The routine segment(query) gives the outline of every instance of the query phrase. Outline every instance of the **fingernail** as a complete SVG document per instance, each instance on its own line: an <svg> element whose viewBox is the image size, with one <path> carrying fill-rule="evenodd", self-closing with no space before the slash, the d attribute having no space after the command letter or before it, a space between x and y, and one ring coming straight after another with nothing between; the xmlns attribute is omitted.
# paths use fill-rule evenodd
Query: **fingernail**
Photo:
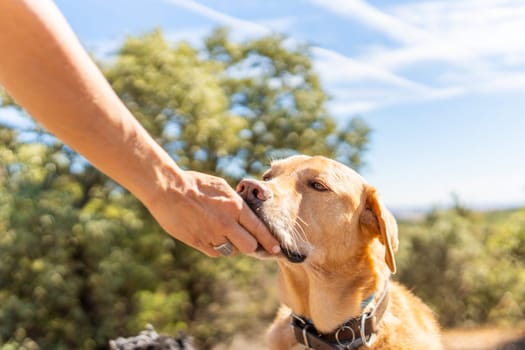
<svg viewBox="0 0 525 350"><path fill-rule="evenodd" d="M275 254L279 253L281 250L281 249L279 245L275 245L277 246L272 247L272 252Z"/></svg>

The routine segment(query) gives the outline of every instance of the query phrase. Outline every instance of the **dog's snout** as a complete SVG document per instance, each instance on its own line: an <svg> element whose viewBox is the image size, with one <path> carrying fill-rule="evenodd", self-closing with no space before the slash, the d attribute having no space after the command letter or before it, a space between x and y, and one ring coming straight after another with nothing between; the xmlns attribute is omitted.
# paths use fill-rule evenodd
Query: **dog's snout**
<svg viewBox="0 0 525 350"><path fill-rule="evenodd" d="M255 180L251 179L243 179L237 186L237 191L241 196L244 199L248 202L260 202L265 201L271 198L272 194L269 188L265 184Z"/></svg>

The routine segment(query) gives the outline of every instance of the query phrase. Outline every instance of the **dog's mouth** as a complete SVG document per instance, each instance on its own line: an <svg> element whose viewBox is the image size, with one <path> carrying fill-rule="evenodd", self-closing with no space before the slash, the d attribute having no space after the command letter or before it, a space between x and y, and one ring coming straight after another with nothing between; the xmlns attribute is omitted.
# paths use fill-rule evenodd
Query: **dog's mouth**
<svg viewBox="0 0 525 350"><path fill-rule="evenodd" d="M289 262L294 263L301 263L305 260L307 256L306 255L289 249L281 246L281 252L282 250L284 256L288 259Z"/></svg>
<svg viewBox="0 0 525 350"><path fill-rule="evenodd" d="M265 215L263 210L261 206L252 204L248 202L249 206L252 210L266 226L272 234L280 242L281 254L276 256L284 256L289 262L294 263L301 263L306 260L307 256L296 249L291 248L286 244L284 244L283 240L282 235L278 234L276 229L272 226L270 219ZM260 244L255 253L260 257L271 257L264 249Z"/></svg>
<svg viewBox="0 0 525 350"><path fill-rule="evenodd" d="M292 250L282 245L280 245L282 255L290 262L293 263L302 263L307 257L306 255ZM257 254L260 256L269 256L268 254L260 244L259 244L255 252Z"/></svg>

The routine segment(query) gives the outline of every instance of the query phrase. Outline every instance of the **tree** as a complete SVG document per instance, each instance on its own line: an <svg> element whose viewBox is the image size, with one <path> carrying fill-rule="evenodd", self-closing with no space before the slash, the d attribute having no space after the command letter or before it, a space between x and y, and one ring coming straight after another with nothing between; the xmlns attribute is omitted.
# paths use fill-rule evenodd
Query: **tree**
<svg viewBox="0 0 525 350"><path fill-rule="evenodd" d="M276 305L274 291L265 286L274 267L242 256L229 259L210 259L164 234L142 205L124 190L90 166L80 157L36 126L27 130L2 128L0 148L0 182L0 229L0 342L36 343L43 348L68 349L105 349L109 338L136 333L149 321L160 331L171 333L186 329L204 348L225 340L234 333L256 326L261 319L269 320ZM104 66L103 70L115 90L137 118L182 167L227 177L232 183L247 175L259 175L268 159L298 152L322 154L359 167L369 131L364 122L356 119L341 129L323 106L327 99L312 68L306 47L292 45L283 37L271 37L240 43L230 41L225 30L218 30L208 38L204 49L198 50L185 43L171 46L158 31L136 38L129 38L123 45L115 62Z"/></svg>
<svg viewBox="0 0 525 350"><path fill-rule="evenodd" d="M321 87L320 81L312 66L307 46L295 44L281 36L271 36L241 44L232 43L228 38L227 30L218 28L206 41L206 48L209 60L221 63L224 68L219 81L229 97L229 108L244 117L247 123L241 134L245 142L236 155L236 159L242 159L246 173L260 173L268 159L299 153L321 154L341 161L356 168L361 165L361 156L367 143L369 130L363 121L356 118L344 127L337 124L333 117L329 115L325 107L328 97Z"/></svg>

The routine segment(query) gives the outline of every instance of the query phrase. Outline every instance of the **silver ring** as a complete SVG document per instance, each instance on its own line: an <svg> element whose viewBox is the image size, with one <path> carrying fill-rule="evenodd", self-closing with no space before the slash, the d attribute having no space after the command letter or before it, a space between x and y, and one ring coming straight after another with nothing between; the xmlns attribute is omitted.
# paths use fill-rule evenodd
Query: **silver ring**
<svg viewBox="0 0 525 350"><path fill-rule="evenodd" d="M234 249L233 245L229 242L226 242L217 246L213 246L213 249L220 253L220 254L224 256L228 256L232 254Z"/></svg>
<svg viewBox="0 0 525 350"><path fill-rule="evenodd" d="M346 325L344 325L337 330L335 334L336 342L337 340L338 345L345 347L346 346L347 347L353 344L356 339L355 338L356 335L355 334L354 330L350 327ZM339 336L340 332L345 330L346 329L347 329L351 331L352 335L352 340L347 342L343 343L339 340Z"/></svg>

